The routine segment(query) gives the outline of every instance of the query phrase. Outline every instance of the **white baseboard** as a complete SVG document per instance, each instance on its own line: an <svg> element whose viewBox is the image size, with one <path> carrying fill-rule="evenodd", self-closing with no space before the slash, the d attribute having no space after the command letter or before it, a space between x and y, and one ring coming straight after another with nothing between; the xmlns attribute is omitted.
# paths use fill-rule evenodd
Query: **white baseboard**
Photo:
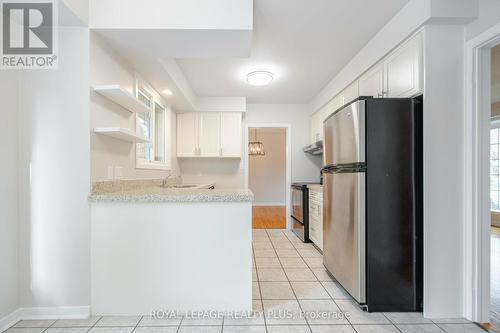
<svg viewBox="0 0 500 333"><path fill-rule="evenodd" d="M16 323L21 319L21 309L17 309L9 314L2 318L0 318L0 332L3 332L12 326Z"/></svg>
<svg viewBox="0 0 500 333"><path fill-rule="evenodd" d="M90 317L90 306L70 306L66 307L42 307L20 308L14 311L10 314L0 319L0 332L4 331L20 320L37 320L60 319L84 319Z"/></svg>

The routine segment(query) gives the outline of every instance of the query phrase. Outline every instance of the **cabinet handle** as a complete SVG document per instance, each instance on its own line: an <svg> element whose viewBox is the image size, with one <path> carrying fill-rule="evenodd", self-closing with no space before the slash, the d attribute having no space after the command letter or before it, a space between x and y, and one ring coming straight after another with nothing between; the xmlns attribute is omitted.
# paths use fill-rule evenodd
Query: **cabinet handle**
<svg viewBox="0 0 500 333"><path fill-rule="evenodd" d="M221 146L220 151L220 156L223 156L223 149Z"/></svg>
<svg viewBox="0 0 500 333"><path fill-rule="evenodd" d="M320 215L320 206L317 206L317 213L319 217Z"/></svg>

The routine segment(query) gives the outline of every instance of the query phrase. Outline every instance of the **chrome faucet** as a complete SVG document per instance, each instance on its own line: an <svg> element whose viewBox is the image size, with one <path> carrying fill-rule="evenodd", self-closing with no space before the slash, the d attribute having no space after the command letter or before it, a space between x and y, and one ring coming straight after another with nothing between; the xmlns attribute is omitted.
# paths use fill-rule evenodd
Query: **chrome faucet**
<svg viewBox="0 0 500 333"><path fill-rule="evenodd" d="M165 187L166 187L167 183L169 179L172 175L173 174L169 174L169 175L165 177L162 181L162 185L160 186Z"/></svg>

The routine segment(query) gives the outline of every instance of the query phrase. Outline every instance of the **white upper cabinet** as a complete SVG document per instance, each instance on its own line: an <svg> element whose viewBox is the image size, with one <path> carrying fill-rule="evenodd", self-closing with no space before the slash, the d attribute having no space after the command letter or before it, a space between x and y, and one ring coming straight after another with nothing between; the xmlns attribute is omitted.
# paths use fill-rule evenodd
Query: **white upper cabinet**
<svg viewBox="0 0 500 333"><path fill-rule="evenodd" d="M324 119L328 118L328 117L338 109L342 107L344 103L343 102L343 97L339 95L338 95L327 104L327 108L328 109L324 110Z"/></svg>
<svg viewBox="0 0 500 333"><path fill-rule="evenodd" d="M242 149L242 134L241 113L219 112L205 112L203 113L185 113L177 115L177 157L213 157L217 158L222 157L233 157L240 158Z"/></svg>
<svg viewBox="0 0 500 333"><path fill-rule="evenodd" d="M339 95L332 100L326 105L311 116L310 121L310 130L311 136L310 140L312 144L317 141L324 140L324 135L323 122L335 111L342 106L342 96Z"/></svg>
<svg viewBox="0 0 500 333"><path fill-rule="evenodd" d="M384 72L385 80L384 89L386 93L385 97L411 97L419 94L422 90L421 86L422 54L422 45L421 36L417 35L397 49L384 60Z"/></svg>
<svg viewBox="0 0 500 333"><path fill-rule="evenodd" d="M384 68L382 63L379 63L359 78L359 95L362 96L383 97L384 93Z"/></svg>
<svg viewBox="0 0 500 333"><path fill-rule="evenodd" d="M341 104L344 105L359 97L359 93L358 82L357 80L352 83L345 89L341 92L340 97L341 95Z"/></svg>
<svg viewBox="0 0 500 333"><path fill-rule="evenodd" d="M220 156L220 113L214 112L209 112L205 113L198 113L198 155L208 157L216 157Z"/></svg>
<svg viewBox="0 0 500 333"><path fill-rule="evenodd" d="M198 143L197 130L198 126L197 117L195 113L186 113L182 114L177 114L177 157L192 157L197 156L198 152Z"/></svg>
<svg viewBox="0 0 500 333"><path fill-rule="evenodd" d="M242 149L242 134L241 113L221 113L221 128L220 132L221 142L221 148L220 155L223 157L241 157Z"/></svg>
<svg viewBox="0 0 500 333"><path fill-rule="evenodd" d="M319 110L311 116L310 121L310 131L311 135L310 142L313 143L318 141L321 140L320 129L320 122L321 110Z"/></svg>
<svg viewBox="0 0 500 333"><path fill-rule="evenodd" d="M323 121L331 114L339 108L360 96L372 96L377 98L388 97L411 97L419 95L422 91L422 62L423 58L422 45L422 38L420 34L417 34L368 70L357 80L352 83L342 91L324 107L311 116L311 143L323 139Z"/></svg>

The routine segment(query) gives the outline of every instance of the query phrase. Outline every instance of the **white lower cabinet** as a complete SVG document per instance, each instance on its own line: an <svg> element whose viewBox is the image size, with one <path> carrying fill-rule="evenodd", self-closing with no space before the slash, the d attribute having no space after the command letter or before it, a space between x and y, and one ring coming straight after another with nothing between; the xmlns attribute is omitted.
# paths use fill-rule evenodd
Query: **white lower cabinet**
<svg viewBox="0 0 500 333"><path fill-rule="evenodd" d="M241 113L235 112L196 112L192 113L183 113L177 115L177 157L182 158L194 157L221 158L241 158L242 148L242 117Z"/></svg>
<svg viewBox="0 0 500 333"><path fill-rule="evenodd" d="M309 237L312 242L321 250L323 250L323 195L321 186L314 186L309 188Z"/></svg>

